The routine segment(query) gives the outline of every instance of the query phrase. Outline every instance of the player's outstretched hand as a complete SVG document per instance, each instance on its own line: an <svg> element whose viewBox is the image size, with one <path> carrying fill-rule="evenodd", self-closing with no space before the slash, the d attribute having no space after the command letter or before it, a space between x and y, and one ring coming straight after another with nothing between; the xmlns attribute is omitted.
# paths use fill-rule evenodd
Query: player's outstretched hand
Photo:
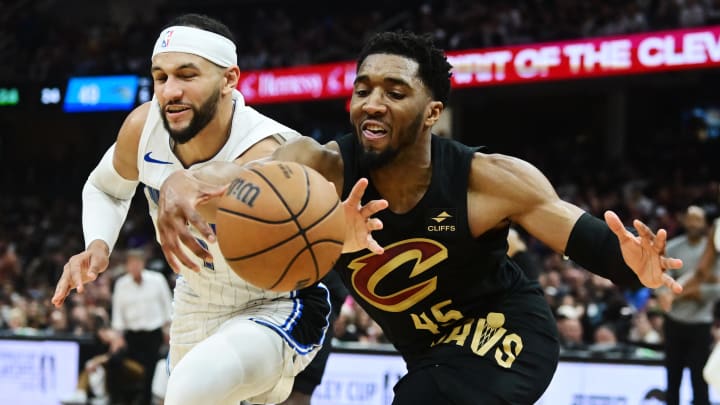
<svg viewBox="0 0 720 405"><path fill-rule="evenodd" d="M664 285L671 289L676 294L682 292L682 286L664 271L671 269L677 269L682 267L682 261L678 259L665 257L664 255L667 238L667 232L661 228L656 234L646 225L637 219L632 222L638 232L638 236L634 235L625 228L617 215L611 211L606 211L604 216L608 225L618 238L623 256L626 263L637 275L642 284L651 288L657 288Z"/></svg>
<svg viewBox="0 0 720 405"><path fill-rule="evenodd" d="M384 250L372 237L372 231L383 229L383 223L377 218L371 217L376 213L388 207L388 202L383 199L370 201L363 206L361 201L368 184L368 179L362 178L356 182L346 200L342 202L345 213L346 221L346 235L345 242L343 246L343 253L352 252L367 248L374 253L378 254L382 254Z"/></svg>
<svg viewBox="0 0 720 405"><path fill-rule="evenodd" d="M105 271L109 263L109 248L105 242L100 240L96 240L90 243L86 250L71 257L65 265L61 276L57 284L56 289L51 301L56 307L60 307L73 289L77 289L78 293L83 293L84 289L84 284L95 280L99 274Z"/></svg>
<svg viewBox="0 0 720 405"><path fill-rule="evenodd" d="M209 251L204 247L200 243L192 233L188 224L195 228L205 239L211 242L215 242L215 235L212 229L197 209L198 205L205 203L214 198L222 196L227 189L227 185L219 186L203 182L198 179L187 171L183 170L172 173L162 184L160 191L157 225L162 250L170 267L177 273L183 265L195 271L201 270L196 260L191 259L181 246L185 245L194 255L206 261L212 261L212 257Z"/></svg>

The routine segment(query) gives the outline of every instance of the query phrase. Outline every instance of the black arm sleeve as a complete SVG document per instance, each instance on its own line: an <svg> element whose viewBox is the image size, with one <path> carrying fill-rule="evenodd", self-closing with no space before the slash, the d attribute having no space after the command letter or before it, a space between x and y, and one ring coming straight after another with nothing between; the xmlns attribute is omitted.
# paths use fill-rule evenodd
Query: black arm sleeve
<svg viewBox="0 0 720 405"><path fill-rule="evenodd" d="M576 222L570 235L565 252L572 260L594 273L609 279L618 286L636 289L643 288L642 284L634 272L625 264L618 239L605 222L585 212Z"/></svg>

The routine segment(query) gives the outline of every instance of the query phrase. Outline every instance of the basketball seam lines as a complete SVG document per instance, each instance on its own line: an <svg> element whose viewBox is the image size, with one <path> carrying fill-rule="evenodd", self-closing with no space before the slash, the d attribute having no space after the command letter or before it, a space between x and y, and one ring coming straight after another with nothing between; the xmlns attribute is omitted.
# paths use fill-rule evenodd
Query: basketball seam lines
<svg viewBox="0 0 720 405"><path fill-rule="evenodd" d="M277 225L293 221L293 219L287 219L274 221L272 220L267 220L253 216L247 214L222 207L218 207L218 211L226 212L233 215L247 219L254 220L254 221L272 225Z"/></svg>
<svg viewBox="0 0 720 405"><path fill-rule="evenodd" d="M293 239L302 233L300 230L296 233L291 235L285 239L274 244L261 250L252 253L252 254L230 258L226 258L226 260L231 261L236 261L245 259L259 255L274 249L283 244ZM311 229L330 215L335 209L339 205L339 201L317 220L309 225L306 229ZM330 242L342 245L344 242L338 240L332 239L322 239L315 242ZM308 243L306 238L306 245L311 246L317 243ZM234 212L229 210L228 212ZM253 216L252 219L256 219Z"/></svg>
<svg viewBox="0 0 720 405"><path fill-rule="evenodd" d="M272 221L264 220L225 208L217 208L221 211L249 219L264 223L273 224L280 224L292 221L297 225L298 232L281 241L266 248L248 255L240 256L232 258L224 258L229 262L242 260L262 254L274 249L301 235L305 241L305 247L298 251L285 268L282 274L270 288L275 288L285 277L296 260L305 250L309 250L314 263L315 271L315 282L319 281L319 275L318 260L313 247L321 243L331 243L343 246L344 242L339 240L331 239L319 239L311 243L308 238L306 231L311 229L321 222L334 212L340 203L339 200L326 212L304 229L299 225L299 217L306 209L309 205L311 189L310 186L310 177L305 167L301 166L305 177L306 183L307 195L303 205L297 214L293 213L284 197L274 185L269 181L267 177L257 170L253 168L249 169L260 177L274 192L290 215L290 219L279 221Z"/></svg>
<svg viewBox="0 0 720 405"><path fill-rule="evenodd" d="M315 268L315 281L318 281L319 277L318 261L316 256L314 250L310 248L311 244L307 237L306 232L300 225L298 218L303 212L309 204L311 192L309 176L304 166L300 165L304 175L306 183L306 198L302 207L297 214L293 213L283 195L267 178L264 174L254 168L250 168L250 170L257 174L261 178L272 188L277 196L283 204L298 228L298 234L302 235L307 249L309 249ZM283 280L289 270L291 265L301 252L305 250L303 248L290 262L283 271L282 276L278 278L276 282L270 289L274 288L279 282Z"/></svg>

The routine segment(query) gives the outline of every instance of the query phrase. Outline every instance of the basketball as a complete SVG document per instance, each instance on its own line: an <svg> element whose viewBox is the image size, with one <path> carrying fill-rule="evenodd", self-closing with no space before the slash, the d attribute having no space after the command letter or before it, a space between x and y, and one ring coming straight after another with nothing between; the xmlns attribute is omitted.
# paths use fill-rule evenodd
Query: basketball
<svg viewBox="0 0 720 405"><path fill-rule="evenodd" d="M295 290L312 285L327 274L340 255L345 235L345 221L344 212L334 186L312 168L297 163L275 161L246 168L231 184L219 201L216 217L216 232L218 244L225 259L237 275L257 287L278 292Z"/></svg>

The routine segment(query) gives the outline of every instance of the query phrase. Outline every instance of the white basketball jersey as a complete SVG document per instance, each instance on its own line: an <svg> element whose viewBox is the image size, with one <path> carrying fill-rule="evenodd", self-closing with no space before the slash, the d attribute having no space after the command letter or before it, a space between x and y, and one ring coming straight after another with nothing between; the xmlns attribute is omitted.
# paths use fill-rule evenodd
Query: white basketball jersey
<svg viewBox="0 0 720 405"><path fill-rule="evenodd" d="M176 297L188 301L208 304L212 306L231 306L237 309L263 301L290 295L286 293L276 293L254 287L235 274L224 259L216 243L210 243L191 227L193 233L203 246L208 248L214 260L212 263L205 263L194 255L189 249L183 247L189 257L196 259L202 270L198 273L183 267L176 288ZM139 171L139 179L145 186L145 192L148 202L150 214L157 230L157 219L159 190L164 180L172 173L184 168L171 149L172 140L163 125L157 101L154 97L140 140L137 159ZM233 97L235 104L230 136L223 148L210 160L193 165L189 168L198 168L215 161L232 162L255 144L265 138L273 136L282 141L299 136L297 132L261 114L245 104L242 95L234 90Z"/></svg>

